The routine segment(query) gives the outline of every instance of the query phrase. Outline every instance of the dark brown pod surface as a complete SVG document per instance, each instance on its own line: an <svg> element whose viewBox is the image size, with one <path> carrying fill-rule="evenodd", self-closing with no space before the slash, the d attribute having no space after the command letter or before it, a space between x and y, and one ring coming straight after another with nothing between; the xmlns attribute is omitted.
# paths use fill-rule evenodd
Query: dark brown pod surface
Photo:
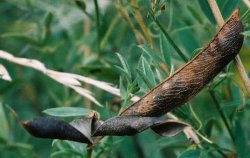
<svg viewBox="0 0 250 158"><path fill-rule="evenodd" d="M94 133L93 136L113 135L119 136L128 135L134 135L147 129L151 127L152 125L160 123L163 120L167 118L154 117L150 117L130 116L117 116L109 119L104 122L98 127L97 128Z"/></svg>
<svg viewBox="0 0 250 158"><path fill-rule="evenodd" d="M91 140L90 140L87 138L79 131L66 122L49 117L45 117L47 118L41 118L33 119L24 123L22 123L23 127L32 135L36 137L43 138L57 139L66 140L70 140L79 142L84 143L92 143Z"/></svg>
<svg viewBox="0 0 250 158"><path fill-rule="evenodd" d="M165 117L151 117L129 116L115 116L105 121L99 120L94 117L84 118L80 118L76 119L69 123L64 121L49 117L45 118L37 118L26 122L20 121L23 127L32 135L36 137L43 138L55 139L76 141L82 143L93 144L92 136L108 136L106 135L115 136L126 136L134 135L150 128L158 134L162 136L166 136L170 137L175 135L182 131L190 125L174 120L169 120Z"/></svg>
<svg viewBox="0 0 250 158"><path fill-rule="evenodd" d="M118 136L130 135L134 135L150 128L158 134L162 136L168 136L170 137L175 135L182 131L183 131L184 128L189 127L189 125L175 120L169 120L165 117L150 117L130 116L115 116L98 125L98 126L93 134L93 136L103 136L107 135Z"/></svg>
<svg viewBox="0 0 250 158"><path fill-rule="evenodd" d="M159 116L163 115L171 110L180 106L192 98L214 78L239 52L243 43L243 35L239 34L243 31L243 26L238 15L239 11L240 10L236 10L229 19L215 36L205 49L199 53L196 57L178 70L171 76L157 86L144 96L138 101L133 104L121 113L121 115L153 116Z"/></svg>

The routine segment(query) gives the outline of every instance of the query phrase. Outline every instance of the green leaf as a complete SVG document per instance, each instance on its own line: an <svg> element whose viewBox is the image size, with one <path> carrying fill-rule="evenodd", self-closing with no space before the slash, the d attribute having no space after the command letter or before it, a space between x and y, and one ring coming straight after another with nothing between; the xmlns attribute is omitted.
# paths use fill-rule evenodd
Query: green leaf
<svg viewBox="0 0 250 158"><path fill-rule="evenodd" d="M44 25L47 26L51 25L51 23L53 19L53 14L50 12L46 13L46 14L44 18Z"/></svg>
<svg viewBox="0 0 250 158"><path fill-rule="evenodd" d="M216 22L213 14L210 7L209 6L208 2L206 1L208 0L199 0L199 4L201 8L201 9L206 16L212 24L216 24Z"/></svg>
<svg viewBox="0 0 250 158"><path fill-rule="evenodd" d="M138 45L138 47L144 51L150 58L157 62L161 63L164 61L161 59L162 58L158 56L152 48L152 46L148 44L144 45ZM148 59L147 57L146 59Z"/></svg>
<svg viewBox="0 0 250 158"><path fill-rule="evenodd" d="M28 35L16 33L5 33L1 35L1 38L11 38L27 43L34 45L40 46L42 44L38 42L39 41L33 38L28 36Z"/></svg>
<svg viewBox="0 0 250 158"><path fill-rule="evenodd" d="M204 48L197 48L192 52L192 56L191 59L200 53L200 51Z"/></svg>
<svg viewBox="0 0 250 158"><path fill-rule="evenodd" d="M154 51L151 46L152 45L146 44L148 45L139 45L138 47L144 51L144 52L143 56L148 63L152 63L152 67L156 69L161 72L162 76L167 76L167 74L163 68L162 68L161 64L163 64L163 63L168 66L168 64L166 64L171 62L170 61L170 55L167 60L168 62L167 63L164 61L165 59L164 60L164 55L169 55L171 54L166 54L162 55L162 53L160 56L154 52ZM166 42L164 46L164 47L168 47L167 43L168 42ZM170 50L168 48L166 49ZM165 51L168 52L170 51ZM155 78L158 76L154 77Z"/></svg>
<svg viewBox="0 0 250 158"><path fill-rule="evenodd" d="M245 26L248 20L247 19L250 14L250 9L249 9L246 11L245 12L240 18L244 26Z"/></svg>
<svg viewBox="0 0 250 158"><path fill-rule="evenodd" d="M86 9L86 5L84 1L80 0L75 0L75 2L79 9L82 9L80 10L85 11Z"/></svg>
<svg viewBox="0 0 250 158"><path fill-rule="evenodd" d="M116 53L121 63L125 73L129 76L129 77L131 81L131 72L128 65L127 61L118 53Z"/></svg>
<svg viewBox="0 0 250 158"><path fill-rule="evenodd" d="M216 1L217 3L219 8L222 15L224 19L227 19L237 7L239 3L239 0L218 0ZM216 24L216 22L214 16L208 3L207 0L199 0L199 4L202 10L207 17L211 23Z"/></svg>
<svg viewBox="0 0 250 158"><path fill-rule="evenodd" d="M222 0L225 2L220 6L223 6L219 8L223 8L221 10L222 16L223 14L224 19L227 19L237 7L239 3L239 0Z"/></svg>
<svg viewBox="0 0 250 158"><path fill-rule="evenodd" d="M147 77L140 69L136 69L139 75L143 80L147 86L149 90L150 89L151 89L155 86L153 84Z"/></svg>
<svg viewBox="0 0 250 158"><path fill-rule="evenodd" d="M120 77L120 82L119 86L120 90L120 94L122 99L123 100L127 98L127 93L126 89L123 84L123 79L124 78Z"/></svg>
<svg viewBox="0 0 250 158"><path fill-rule="evenodd" d="M114 66L116 69L120 74L120 75L124 76L129 80L127 81L131 81L131 77L130 76L122 67L115 65Z"/></svg>
<svg viewBox="0 0 250 158"><path fill-rule="evenodd" d="M93 64L95 65L89 65L83 66L80 68L84 71L82 71L82 75L87 76L92 75L96 77L97 78L103 78L101 79L109 82L112 82L117 79L119 74L114 68L98 64ZM122 75L124 72L122 68L118 66L115 66Z"/></svg>
<svg viewBox="0 0 250 158"><path fill-rule="evenodd" d="M250 35L250 31L245 31L241 33L243 35L247 37L249 37Z"/></svg>
<svg viewBox="0 0 250 158"><path fill-rule="evenodd" d="M170 137L164 137L158 140L157 141L156 143L158 148L162 149L165 148L171 148L173 145L174 149L176 145L180 145L181 144L186 146L187 144L188 146L188 142L186 142L186 140L185 136L180 135L180 136L175 137L174 139Z"/></svg>
<svg viewBox="0 0 250 158"><path fill-rule="evenodd" d="M201 24L203 23L203 19L200 13L199 14L199 10L198 12L197 9L192 6L187 6L187 8L195 19Z"/></svg>
<svg viewBox="0 0 250 158"><path fill-rule="evenodd" d="M199 150L198 150L190 149L192 150L187 150L182 153L177 157L179 158L200 158L200 154L201 154Z"/></svg>
<svg viewBox="0 0 250 158"><path fill-rule="evenodd" d="M8 124L5 114L2 104L1 102L0 105L0 129L1 127L0 134L0 142L5 142L3 141L8 140L10 130L9 132L9 129Z"/></svg>
<svg viewBox="0 0 250 158"><path fill-rule="evenodd" d="M128 88L129 92L132 92L130 93L134 94L140 90L140 86L139 88L138 85L137 78L131 83L133 84L129 84Z"/></svg>
<svg viewBox="0 0 250 158"><path fill-rule="evenodd" d="M138 85L138 86L140 89L139 88L139 93L144 94L150 90L150 89L143 79L142 80L142 76L138 74L140 73L138 71L137 73L136 81Z"/></svg>
<svg viewBox="0 0 250 158"><path fill-rule="evenodd" d="M235 139L237 151L239 157L242 158L247 158L248 156L247 152L249 149L249 145L246 144L248 144L247 141L248 140L246 136L248 132L247 133L243 126L242 125L242 121L238 120L235 123L234 134L235 132Z"/></svg>
<svg viewBox="0 0 250 158"><path fill-rule="evenodd" d="M44 110L43 112L47 114L52 116L63 117L81 116L87 116L91 110L86 108L74 107L60 107L56 108L52 108Z"/></svg>
<svg viewBox="0 0 250 158"><path fill-rule="evenodd" d="M153 85L156 85L155 81L154 74L150 66L150 63L142 56L139 62L139 64L138 68L140 68L143 72L146 76L147 74L148 79L152 82Z"/></svg>
<svg viewBox="0 0 250 158"><path fill-rule="evenodd" d="M160 38L160 47L161 53L163 57L165 63L170 70L171 67L171 56L169 52L170 49L169 48L167 38L166 40L165 36L161 35Z"/></svg>
<svg viewBox="0 0 250 158"><path fill-rule="evenodd" d="M59 97L57 95L59 94L52 92L50 89L47 94L48 94L48 95L55 103L55 104L59 106L62 105L64 101Z"/></svg>
<svg viewBox="0 0 250 158"><path fill-rule="evenodd" d="M65 149L58 151L54 152L49 156L53 158L56 157L62 157L68 155L69 157L74 156L78 156L83 157L83 154L78 152L73 149ZM69 156L70 155L72 156Z"/></svg>
<svg viewBox="0 0 250 158"><path fill-rule="evenodd" d="M48 41L48 37L50 36L50 28L53 18L53 14L50 12L49 12L45 15L44 20L43 32L41 38L41 43L44 44Z"/></svg>
<svg viewBox="0 0 250 158"><path fill-rule="evenodd" d="M142 56L141 56L137 70L137 71L142 78L143 76L143 79L150 89L154 87L156 84L155 77L153 72L150 66L150 65L146 59Z"/></svg>

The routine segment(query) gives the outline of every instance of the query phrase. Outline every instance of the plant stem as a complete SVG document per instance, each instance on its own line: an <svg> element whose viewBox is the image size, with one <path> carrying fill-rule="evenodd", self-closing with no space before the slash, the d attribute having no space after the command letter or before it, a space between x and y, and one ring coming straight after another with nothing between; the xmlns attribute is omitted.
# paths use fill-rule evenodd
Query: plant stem
<svg viewBox="0 0 250 158"><path fill-rule="evenodd" d="M234 60L234 62L237 68L241 78L245 87L249 97L250 97L250 82L247 74L243 64L241 60L239 55L238 54Z"/></svg>
<svg viewBox="0 0 250 158"><path fill-rule="evenodd" d="M202 129L203 124L202 123L201 121L195 112L193 108L191 103L188 103L188 105L190 109L191 113L198 124L199 126L197 130L198 132L201 128Z"/></svg>
<svg viewBox="0 0 250 158"><path fill-rule="evenodd" d="M117 15L112 21L109 27L101 41L100 46L101 49L103 49L105 45L106 44L109 37L113 30L116 30L114 29L116 25L119 21L121 17L120 15Z"/></svg>
<svg viewBox="0 0 250 158"><path fill-rule="evenodd" d="M243 0L243 1L248 8L250 8L250 2L247 0Z"/></svg>
<svg viewBox="0 0 250 158"><path fill-rule="evenodd" d="M215 96L212 90L209 90L210 95L215 104L216 108L218 111L223 120L224 123L231 138L235 146L235 143L236 145L234 135L232 131L228 122L227 123L227 119L225 115L221 109L220 105Z"/></svg>
<svg viewBox="0 0 250 158"><path fill-rule="evenodd" d="M225 158L229 157L225 154L219 149L217 149L217 152L222 156Z"/></svg>
<svg viewBox="0 0 250 158"><path fill-rule="evenodd" d="M155 18L152 12L150 14L152 18L158 26L163 33L164 35L170 43L172 46L176 51L181 58L186 62L188 62L188 59L184 54L175 43L167 32L160 23L156 17Z"/></svg>
<svg viewBox="0 0 250 158"><path fill-rule="evenodd" d="M98 4L97 0L94 0L95 9L96 15L96 21L97 35L97 45L98 59L100 56L100 52L101 54L100 49L101 36L100 33L100 17Z"/></svg>
<svg viewBox="0 0 250 158"><path fill-rule="evenodd" d="M140 140L138 136L139 135L134 135L136 136L133 136L133 139L135 146L138 156L143 158L144 156L145 158L145 155L143 151L143 149L140 143L139 144Z"/></svg>
<svg viewBox="0 0 250 158"><path fill-rule="evenodd" d="M247 10L241 17L241 21L244 21L249 16L249 13L250 13L250 9ZM250 7L249 7L250 8Z"/></svg>
<svg viewBox="0 0 250 158"><path fill-rule="evenodd" d="M224 20L221 14L218 6L215 0L207 0L213 14L216 21L220 28L221 27L222 27L224 23Z"/></svg>
<svg viewBox="0 0 250 158"><path fill-rule="evenodd" d="M88 148L87 151L87 158L91 158L92 156L92 154L93 148Z"/></svg>
<svg viewBox="0 0 250 158"><path fill-rule="evenodd" d="M118 11L119 11L121 15L125 20L128 24L134 33L138 43L140 44L144 44L145 42L144 36L142 35L140 31L137 30L129 16L129 15L125 8L120 1L121 0L116 0L116 7Z"/></svg>
<svg viewBox="0 0 250 158"><path fill-rule="evenodd" d="M131 3L134 9L134 15L135 19L139 25L147 40L152 46L155 51L158 52L156 48L152 38L149 33L148 29L145 24L143 18L142 13L141 15L140 7L138 5L138 0L131 0Z"/></svg>

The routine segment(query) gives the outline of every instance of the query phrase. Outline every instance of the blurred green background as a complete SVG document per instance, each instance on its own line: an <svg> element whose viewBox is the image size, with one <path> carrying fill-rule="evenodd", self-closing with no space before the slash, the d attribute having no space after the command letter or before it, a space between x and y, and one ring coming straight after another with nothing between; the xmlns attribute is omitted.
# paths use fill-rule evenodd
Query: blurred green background
<svg viewBox="0 0 250 158"><path fill-rule="evenodd" d="M104 120L112 116L117 115L120 109L129 105L130 93L141 96L175 70L185 63L166 38L162 31L151 16L150 10L167 32L173 41L189 60L212 39L218 28L206 0L119 0L113 1L103 0L0 0L0 49L9 52L18 57L22 57L36 59L44 63L46 67L54 70L73 73L93 78L97 80L109 82L121 89L122 99L90 85L83 84L84 88L89 89L104 107L99 107L70 89L58 83L44 75L32 69L8 62L0 59L0 63L6 67L12 78L12 82L0 80L0 158L16 157L20 158L68 157L81 158L89 156L85 144L76 143L68 141L55 141L49 140L34 138L22 129L17 120L8 109L7 105L15 109L24 120L45 115L42 111L49 108L62 107L82 107L96 110ZM179 158L204 157L236 157L247 158L250 153L250 131L249 122L250 118L249 109L250 102L234 63L230 63L206 88L187 104L173 111L176 116L183 121L189 123L203 135L215 143L210 144L201 138L201 145L192 144L183 133L171 138L163 138L149 130L132 137L106 137L92 152L92 157L118 157L122 158L145 157L149 158L158 157ZM245 40L240 55L250 77L250 55L249 24L250 20L249 11L242 1L236 0L216 0L224 17L226 20L237 7L241 8L240 14L245 28ZM116 53L119 53L128 64L130 77L116 66L121 67L121 62ZM220 113L224 114L229 125L227 129ZM69 121L74 118L60 118ZM230 137L229 131L233 134Z"/></svg>

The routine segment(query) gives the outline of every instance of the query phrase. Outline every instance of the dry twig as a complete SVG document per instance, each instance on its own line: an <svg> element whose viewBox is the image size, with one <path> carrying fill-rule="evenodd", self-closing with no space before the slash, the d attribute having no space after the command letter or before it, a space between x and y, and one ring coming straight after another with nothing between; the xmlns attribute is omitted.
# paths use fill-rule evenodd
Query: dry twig
<svg viewBox="0 0 250 158"><path fill-rule="evenodd" d="M83 76L75 74L70 73L60 72L49 69L47 69L43 63L37 60L32 59L22 58L16 57L9 53L4 51L0 50L0 59L2 59L21 65L32 68L40 72L58 82L66 86L71 88L75 91L93 102L98 105L102 105L93 97L93 93L88 90L81 87L81 82L89 84L104 90L117 96L120 96L120 90L114 87L109 83L96 80ZM1 78L6 80L10 79L6 76L8 74L6 68L4 72L3 66L1 67L0 74L2 73L3 74ZM136 96L132 98L132 101L136 101L140 98Z"/></svg>

